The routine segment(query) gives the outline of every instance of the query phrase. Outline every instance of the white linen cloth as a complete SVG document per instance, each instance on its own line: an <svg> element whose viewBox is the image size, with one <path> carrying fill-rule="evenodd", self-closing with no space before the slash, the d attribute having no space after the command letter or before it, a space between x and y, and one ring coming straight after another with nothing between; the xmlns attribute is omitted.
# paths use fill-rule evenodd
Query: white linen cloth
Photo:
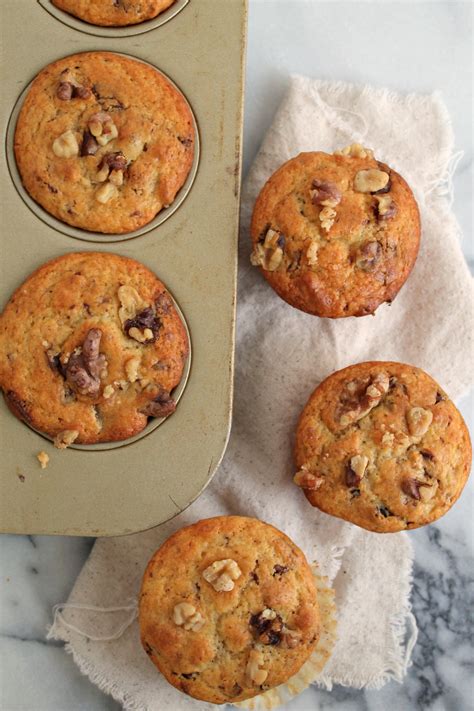
<svg viewBox="0 0 474 711"><path fill-rule="evenodd" d="M311 561L316 560L335 589L338 608L338 642L320 683L378 687L390 679L404 679L417 631L409 606L413 550L408 534L377 535L362 530L313 509L292 482L292 439L298 415L314 387L332 371L362 360L396 360L416 364L432 374L454 399L470 386L469 358L471 354L473 285L458 242L459 227L450 209L449 197L453 147L453 135L447 111L439 95L399 95L386 90L294 77L247 179L243 194L238 305L234 421L227 453L212 483L192 506L169 523L147 532L119 538L98 540L73 589L68 602L103 608L126 607L109 613L67 608L51 628L49 636L64 640L79 667L98 686L134 711L182 710L213 707L190 699L167 684L141 650L136 619L121 635L120 626L134 610L141 579L147 560L162 541L177 528L205 517L232 513L257 517L282 529L303 549ZM254 200L267 178L286 160L304 150L323 150L331 152L355 141L374 149L376 157L399 171L413 188L421 210L423 231L420 253L414 271L391 306L381 305L374 316L337 320L319 319L294 310L277 297L249 261L248 224ZM109 641L92 641L89 637L117 635ZM64 625L64 620L81 630L83 635Z"/></svg>

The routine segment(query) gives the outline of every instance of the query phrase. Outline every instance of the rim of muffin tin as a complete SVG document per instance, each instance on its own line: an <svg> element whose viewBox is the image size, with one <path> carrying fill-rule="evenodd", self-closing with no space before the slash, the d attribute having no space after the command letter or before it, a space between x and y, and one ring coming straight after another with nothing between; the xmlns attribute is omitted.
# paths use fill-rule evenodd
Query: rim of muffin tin
<svg viewBox="0 0 474 711"><path fill-rule="evenodd" d="M44 223L58 232L75 239L102 244L125 241L141 236L160 226L174 214L182 204L189 193L196 177L198 170L200 158L200 139L197 121L192 107L186 96L173 80L165 73L152 64L127 53L104 50L90 50L73 54L89 53L93 51L121 56L143 63L151 67L165 78L176 90L182 97L190 110L194 132L194 153L192 165L186 180L176 195L175 199L168 207L164 208L149 222L138 229L131 232L109 234L98 232L90 231L69 225L55 217L47 211L32 198L24 186L16 162L14 150L14 138L18 117L26 97L37 75L22 90L15 103L9 118L6 135L6 155L8 168L13 184L19 195L28 208ZM65 55L64 59L71 55Z"/></svg>
<svg viewBox="0 0 474 711"><path fill-rule="evenodd" d="M189 4L190 0L176 0L171 7L161 13L156 17L138 24L123 26L103 26L91 24L72 15L58 8L52 4L51 0L37 0L39 4L46 12L57 20L73 29L90 35L108 38L113 38L130 37L145 33L158 28L165 24L177 15Z"/></svg>
<svg viewBox="0 0 474 711"><path fill-rule="evenodd" d="M124 447L133 444L154 432L159 426L176 413L171 413L170 415L160 418L150 418L149 421L142 431L131 437L123 440L105 442L101 442L90 444L73 443L66 448L90 452L105 451ZM182 311L175 299L166 286L167 292L170 296L177 312L185 329L188 341L188 355L184 365L183 371L180 382L170 393L178 406L188 383L191 369L192 355L192 345L189 327ZM53 443L54 438L23 421L28 427L43 438Z"/></svg>

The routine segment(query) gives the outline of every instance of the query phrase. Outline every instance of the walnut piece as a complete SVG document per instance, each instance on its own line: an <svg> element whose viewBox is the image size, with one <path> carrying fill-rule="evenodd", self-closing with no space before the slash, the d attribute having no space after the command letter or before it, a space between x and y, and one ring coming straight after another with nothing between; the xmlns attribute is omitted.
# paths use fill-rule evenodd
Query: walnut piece
<svg viewBox="0 0 474 711"><path fill-rule="evenodd" d="M87 87L81 86L77 84L70 81L61 81L58 86L56 92L57 98L63 101L68 101L74 98L86 99L90 98L92 94L91 90Z"/></svg>
<svg viewBox="0 0 474 711"><path fill-rule="evenodd" d="M373 158L373 151L370 149L365 147L358 143L354 143L342 149L335 151L334 155L353 157L362 158Z"/></svg>
<svg viewBox="0 0 474 711"><path fill-rule="evenodd" d="M336 210L331 207L324 207L319 214L319 219L321 223L321 227L327 232L330 230L335 220L336 214Z"/></svg>
<svg viewBox="0 0 474 711"><path fill-rule="evenodd" d="M197 631L201 629L205 623L205 620L192 604L186 602L182 602L175 605L173 612L173 620L177 626L182 626L187 631Z"/></svg>
<svg viewBox="0 0 474 711"><path fill-rule="evenodd" d="M356 192L367 193L374 193L384 189L389 183L390 177L387 172L376 169L370 169L358 171L354 179L354 189Z"/></svg>
<svg viewBox="0 0 474 711"><path fill-rule="evenodd" d="M312 183L312 188L310 192L311 200L314 205L320 205L330 207L335 207L340 201L342 196L338 186L333 183L325 182L315 179Z"/></svg>
<svg viewBox="0 0 474 711"><path fill-rule="evenodd" d="M96 201L102 204L105 204L117 196L118 192L117 187L110 182L106 182L97 189L95 196Z"/></svg>
<svg viewBox="0 0 474 711"><path fill-rule="evenodd" d="M111 183L117 186L121 186L124 181L124 173L128 166L128 162L124 155L121 151L114 152L104 155L98 166L98 172L95 179L99 182L103 182L108 178Z"/></svg>
<svg viewBox="0 0 474 711"><path fill-rule="evenodd" d="M349 397L343 392L341 399L344 406L344 411L340 418L340 422L341 426L345 427L361 419L369 413L373 408L379 404L383 396L388 392L389 386L389 378L387 374L382 372L377 374L371 378L369 383L364 390L364 386L359 392L357 384L348 383L346 387Z"/></svg>
<svg viewBox="0 0 474 711"><path fill-rule="evenodd" d="M41 451L36 455L41 467L41 469L46 469L47 466L49 462L49 457L47 453L43 451Z"/></svg>
<svg viewBox="0 0 474 711"><path fill-rule="evenodd" d="M300 642L302 638L302 633L298 631L290 629L283 625L282 636L282 646L292 649L296 647Z"/></svg>
<svg viewBox="0 0 474 711"><path fill-rule="evenodd" d="M264 240L258 242L254 245L254 249L251 255L251 263L255 266L261 266L267 271L276 271L283 261L285 241L284 236L279 232L270 228L266 232Z"/></svg>
<svg viewBox="0 0 474 711"><path fill-rule="evenodd" d="M316 241L311 241L309 245L306 250L306 258L309 266L314 266L317 264L318 258L318 245Z"/></svg>
<svg viewBox="0 0 474 711"><path fill-rule="evenodd" d="M324 478L316 476L310 472L304 466L294 475L293 480L296 485L306 490L315 490L319 489L324 482Z"/></svg>
<svg viewBox="0 0 474 711"><path fill-rule="evenodd" d="M138 379L138 374L140 363L141 362L139 357L133 357L126 361L125 366L125 370L127 377L128 381L132 383Z"/></svg>
<svg viewBox="0 0 474 711"><path fill-rule="evenodd" d="M423 436L429 428L433 419L433 413L429 410L419 407L414 407L407 412L406 417L409 432L412 436L419 437Z"/></svg>
<svg viewBox="0 0 474 711"><path fill-rule="evenodd" d="M172 398L169 393L162 392L151 401L146 404L144 408L139 411L147 416L160 418L169 416L171 414L176 410L176 403ZM141 381L142 384L145 381Z"/></svg>
<svg viewBox="0 0 474 711"><path fill-rule="evenodd" d="M222 560L216 561L206 568L202 574L205 580L210 583L216 592L227 592L233 590L234 586L234 581L238 579L242 573L236 561L229 559L224 559Z"/></svg>
<svg viewBox="0 0 474 711"><path fill-rule="evenodd" d="M55 139L52 146L53 152L57 157L68 158L79 155L79 147L74 131L68 130Z"/></svg>
<svg viewBox="0 0 474 711"><path fill-rule="evenodd" d="M58 449L65 449L73 443L77 438L79 436L79 432L76 430L64 430L55 436L53 444Z"/></svg>
<svg viewBox="0 0 474 711"><path fill-rule="evenodd" d="M364 455L356 455L351 458L349 463L346 468L346 482L347 486L352 487L356 486L359 484L363 477L369 461L368 457Z"/></svg>
<svg viewBox="0 0 474 711"><path fill-rule="evenodd" d="M393 218L397 212L397 208L390 195L375 195L377 215L379 219L385 220Z"/></svg>
<svg viewBox="0 0 474 711"><path fill-rule="evenodd" d="M79 394L94 397L98 395L100 388L100 379L107 376L107 362L105 356L99 352L102 333L99 329L95 328L89 330L83 343L82 347L78 348L68 359L65 369L65 379L73 390Z"/></svg>
<svg viewBox="0 0 474 711"><path fill-rule="evenodd" d="M108 399L111 398L115 391L115 387L111 384L109 384L105 386L105 387L102 394L104 399Z"/></svg>
<svg viewBox="0 0 474 711"><path fill-rule="evenodd" d="M118 136L118 130L111 116L105 112L97 112L91 116L88 122L88 129L99 145L103 147Z"/></svg>
<svg viewBox="0 0 474 711"><path fill-rule="evenodd" d="M117 294L120 303L120 307L118 313L120 320L123 326L127 320L134 318L137 313L147 306L146 304L140 296L134 287L127 285L123 285L118 288Z"/></svg>
<svg viewBox="0 0 474 711"><path fill-rule="evenodd" d="M438 481L434 480L428 484L429 483L423 483L419 485L419 492L421 501L425 503L431 500L434 496L438 488Z"/></svg>
<svg viewBox="0 0 474 711"><path fill-rule="evenodd" d="M268 675L268 671L261 668L264 663L264 657L261 651L254 649L250 651L246 669L246 673L249 681L257 686L259 686L264 683Z"/></svg>

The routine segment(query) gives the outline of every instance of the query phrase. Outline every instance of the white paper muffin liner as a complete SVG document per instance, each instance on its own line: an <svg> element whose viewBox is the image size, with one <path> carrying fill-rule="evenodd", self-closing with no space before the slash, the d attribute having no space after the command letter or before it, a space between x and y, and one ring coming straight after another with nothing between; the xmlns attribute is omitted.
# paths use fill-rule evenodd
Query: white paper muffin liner
<svg viewBox="0 0 474 711"><path fill-rule="evenodd" d="M231 705L251 711L270 711L286 703L306 689L310 684L317 680L331 655L337 639L336 631L337 625L337 615L334 590L330 588L326 577L319 575L317 565L313 565L313 573L316 584L320 615L321 625L320 637L314 651L298 672L285 683L244 701L238 702Z"/></svg>

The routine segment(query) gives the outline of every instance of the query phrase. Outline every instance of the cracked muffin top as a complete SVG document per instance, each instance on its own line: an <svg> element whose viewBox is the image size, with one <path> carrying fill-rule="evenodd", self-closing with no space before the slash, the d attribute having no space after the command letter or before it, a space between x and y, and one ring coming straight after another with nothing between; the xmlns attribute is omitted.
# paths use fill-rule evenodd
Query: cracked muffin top
<svg viewBox="0 0 474 711"><path fill-rule="evenodd" d="M270 177L257 198L251 224L252 251L251 263L259 268L277 294L294 307L317 316L335 318L372 314L381 303L392 301L412 270L418 253L420 234L419 211L412 192L402 177L386 165L377 161L370 150L355 144L332 155L321 152L303 153L285 163Z"/></svg>
<svg viewBox="0 0 474 711"><path fill-rule="evenodd" d="M320 619L314 577L303 553L287 536L272 526L255 519L236 516L224 516L201 521L178 531L167 540L150 560L144 575L140 597L139 616L142 643L151 660L174 687L195 698L215 703L236 702L259 694L286 681L297 672L313 651L320 634Z"/></svg>
<svg viewBox="0 0 474 711"><path fill-rule="evenodd" d="M86 52L61 59L49 65L38 74L28 92L17 121L14 146L17 165L25 188L34 200L55 217L70 225L91 231L118 234L135 230L151 221L163 207L169 206L184 183L192 166L194 151L194 131L191 113L185 99L157 70L139 61L108 52Z"/></svg>
<svg viewBox="0 0 474 711"><path fill-rule="evenodd" d="M40 431L54 438L56 446L63 448L74 442L87 444L125 439L139 433L146 425L149 417L164 417L172 413L176 406L171 393L180 381L188 353L188 341L185 329L166 288L152 272L135 260L111 254L89 252L67 254L42 265L14 293L0 317L0 382L7 404L15 415Z"/></svg>
<svg viewBox="0 0 474 711"><path fill-rule="evenodd" d="M295 483L302 488L309 502L323 511L375 532L393 532L415 528L431 523L446 513L459 497L469 475L471 464L471 443L467 428L459 411L438 384L420 368L396 362L367 362L351 366L332 374L317 387L301 414L296 434L295 457L298 470L294 478Z"/></svg>
<svg viewBox="0 0 474 711"><path fill-rule="evenodd" d="M125 26L137 24L154 18L173 4L176 0L51 0L54 6L74 16L91 24L102 26Z"/></svg>

